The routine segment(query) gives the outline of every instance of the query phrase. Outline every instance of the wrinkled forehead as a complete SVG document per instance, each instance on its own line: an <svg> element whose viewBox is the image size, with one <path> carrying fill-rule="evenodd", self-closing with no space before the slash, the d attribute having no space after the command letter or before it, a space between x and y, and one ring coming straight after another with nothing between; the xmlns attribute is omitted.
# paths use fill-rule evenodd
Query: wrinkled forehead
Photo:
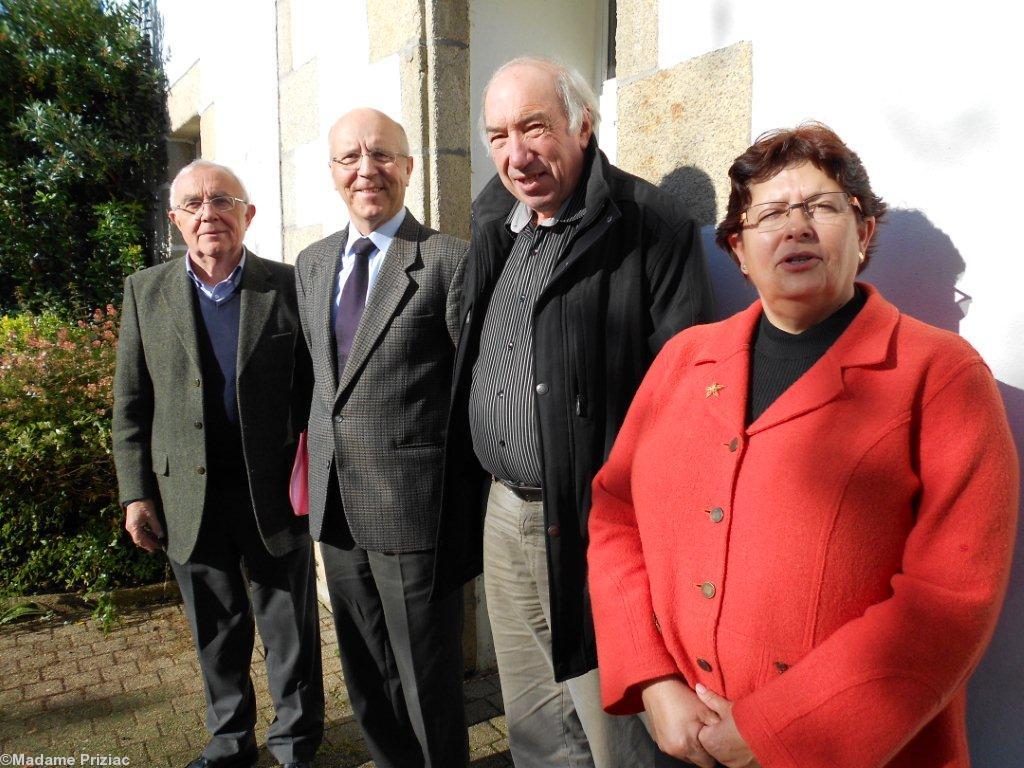
<svg viewBox="0 0 1024 768"><path fill-rule="evenodd" d="M501 73L489 84L484 103L484 113L487 124L517 123L528 117L545 117L552 122L564 116L564 108L556 91L554 74L545 68L529 66L511 67Z"/></svg>
<svg viewBox="0 0 1024 768"><path fill-rule="evenodd" d="M180 178L175 185L175 194L178 201L194 198L209 198L217 196L229 196L243 198L243 193L240 183L230 174L215 168L199 168Z"/></svg>

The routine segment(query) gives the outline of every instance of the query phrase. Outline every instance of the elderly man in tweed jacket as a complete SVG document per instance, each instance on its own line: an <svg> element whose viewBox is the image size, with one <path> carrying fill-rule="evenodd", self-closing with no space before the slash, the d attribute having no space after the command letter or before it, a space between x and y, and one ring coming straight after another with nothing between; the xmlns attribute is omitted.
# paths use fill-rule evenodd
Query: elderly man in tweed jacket
<svg viewBox="0 0 1024 768"><path fill-rule="evenodd" d="M462 697L461 594L429 604L440 494L443 446L466 243L424 227L404 208L404 196L413 164L403 127L378 111L360 108L340 118L330 131L330 159L333 181L349 212L350 226L306 248L298 257L296 275L301 321L312 354L315 382L308 432L311 534L320 541L346 682L354 713L378 768L455 767L469 763Z"/></svg>
<svg viewBox="0 0 1024 768"><path fill-rule="evenodd" d="M113 447L121 500L126 509L126 528L137 545L148 550L166 549L196 644L206 693L209 744L189 768L249 768L258 758L254 732L257 708L250 672L255 622L259 624L276 716L267 733L268 751L289 768L308 768L322 738L324 703L312 547L305 519L294 516L288 497L289 472L308 411L312 376L307 348L299 326L292 267L258 258L243 246L243 237L255 211L240 180L225 167L201 159L183 168L171 186L171 216L188 246L187 256L130 275L125 285L114 392Z"/></svg>

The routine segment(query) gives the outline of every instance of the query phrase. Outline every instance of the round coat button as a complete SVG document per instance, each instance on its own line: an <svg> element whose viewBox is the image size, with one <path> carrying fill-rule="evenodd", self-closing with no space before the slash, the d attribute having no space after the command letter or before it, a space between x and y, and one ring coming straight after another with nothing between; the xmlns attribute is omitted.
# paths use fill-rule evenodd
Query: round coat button
<svg viewBox="0 0 1024 768"><path fill-rule="evenodd" d="M333 421L336 423L342 423L344 419L343 415L340 415L340 414L333 417Z"/></svg>
<svg viewBox="0 0 1024 768"><path fill-rule="evenodd" d="M206 474L206 468L202 466L198 466L196 469L197 474L202 475Z"/></svg>
<svg viewBox="0 0 1024 768"><path fill-rule="evenodd" d="M552 537L558 537L560 534L560 529L558 525L552 525L547 528L547 534Z"/></svg>
<svg viewBox="0 0 1024 768"><path fill-rule="evenodd" d="M710 599L714 597L716 593L716 589L714 584L710 582L706 582L700 585L701 592L704 597Z"/></svg>
<svg viewBox="0 0 1024 768"><path fill-rule="evenodd" d="M202 429L203 425L204 424L200 421L196 421L195 423L194 421L194 427L198 429Z"/></svg>
<svg viewBox="0 0 1024 768"><path fill-rule="evenodd" d="M697 658L696 662L699 668L705 672L712 672L713 668L711 664L706 660L702 658Z"/></svg>
<svg viewBox="0 0 1024 768"><path fill-rule="evenodd" d="M537 384L535 388L536 392L540 395L545 395L549 390L548 384L542 382Z"/></svg>
<svg viewBox="0 0 1024 768"><path fill-rule="evenodd" d="M728 444L728 448L730 452L734 452L738 449L739 443L739 439L734 437Z"/></svg>
<svg viewBox="0 0 1024 768"><path fill-rule="evenodd" d="M201 386L201 381L199 378L195 378L193 382L194 387L198 387L197 388Z"/></svg>
<svg viewBox="0 0 1024 768"><path fill-rule="evenodd" d="M724 510L719 507L715 507L707 511L713 523L717 523L721 522L724 518Z"/></svg>

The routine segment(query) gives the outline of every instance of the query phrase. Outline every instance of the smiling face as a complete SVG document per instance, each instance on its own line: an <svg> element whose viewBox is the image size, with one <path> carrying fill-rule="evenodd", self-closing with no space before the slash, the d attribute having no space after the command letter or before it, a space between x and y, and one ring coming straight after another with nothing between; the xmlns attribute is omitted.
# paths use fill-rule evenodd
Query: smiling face
<svg viewBox="0 0 1024 768"><path fill-rule="evenodd" d="M255 213L255 205L236 203L230 211L218 212L209 204L202 206L196 215L191 215L182 209L169 211L169 217L179 230L193 259L229 260L240 258L244 236ZM176 180L174 185L172 205L180 205L190 200L207 200L220 196L226 196L244 199L245 193L240 183L232 174L217 166L199 166Z"/></svg>
<svg viewBox="0 0 1024 768"><path fill-rule="evenodd" d="M554 70L540 65L525 64L504 69L490 83L484 103L484 121L491 157L505 187L541 219L553 218L578 184L583 168L584 156L592 131L590 117L585 117L578 132L570 132L563 106L556 92Z"/></svg>
<svg viewBox="0 0 1024 768"><path fill-rule="evenodd" d="M761 233L750 227L728 237L730 246L761 297L765 313L773 324L792 333L798 333L828 317L852 298L861 253L865 251L875 229L875 221L871 216L860 220L853 206L836 220L825 223L811 220L801 208L792 210L784 227L775 231ZM750 184L751 205L773 202L797 203L822 192L842 192L840 185L810 162L785 168L767 181Z"/></svg>
<svg viewBox="0 0 1024 768"><path fill-rule="evenodd" d="M333 183L346 204L352 223L365 236L396 215L404 207L404 197L413 165L404 131L399 125L382 113L368 109L360 109L349 113L339 119L331 129L329 142L331 158L340 158L352 153L364 153L355 167L346 168L337 163L331 162ZM381 165L366 155L375 150L398 155L394 163Z"/></svg>

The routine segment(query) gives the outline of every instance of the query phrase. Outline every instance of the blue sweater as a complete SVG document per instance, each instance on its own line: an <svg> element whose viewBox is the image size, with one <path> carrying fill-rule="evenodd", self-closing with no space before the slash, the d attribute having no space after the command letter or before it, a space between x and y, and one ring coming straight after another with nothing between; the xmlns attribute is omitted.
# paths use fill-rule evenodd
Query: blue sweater
<svg viewBox="0 0 1024 768"><path fill-rule="evenodd" d="M194 305L198 338L203 374L205 423L208 460L211 465L224 465L236 469L244 469L238 411L236 380L236 367L240 314L240 291L235 291L229 298L217 304L200 290L196 289Z"/></svg>

